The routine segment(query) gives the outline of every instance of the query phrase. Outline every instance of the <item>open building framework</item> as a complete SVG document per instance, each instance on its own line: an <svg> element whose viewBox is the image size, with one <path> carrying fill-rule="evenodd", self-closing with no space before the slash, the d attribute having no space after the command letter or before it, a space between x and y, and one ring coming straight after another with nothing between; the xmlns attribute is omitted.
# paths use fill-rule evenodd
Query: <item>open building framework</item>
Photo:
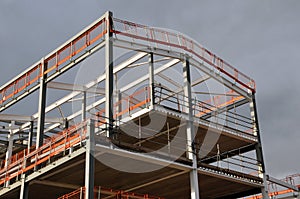
<svg viewBox="0 0 300 199"><path fill-rule="evenodd" d="M0 88L0 119L2 126L1 154L2 160L0 174L0 198L55 198L70 192L69 196L91 198L109 198L113 197L126 198L232 198L243 197L260 193L267 199L267 177L265 171L255 99L255 82L220 58L196 42L182 34L142 25L114 18L111 12L107 12L103 16L58 48ZM82 84L67 82L69 72L88 59L96 56L103 56L102 62L98 61L99 67L104 72ZM116 166L128 162L130 168L140 165L137 169L146 168L158 168L142 173L123 171L96 160L103 160L108 157ZM33 96L37 98L37 112L26 115L20 114L20 107L35 106L26 100ZM153 118L165 121L159 127L155 127ZM50 102L46 100L55 98L51 92L59 92L61 97ZM126 78L127 74L137 74L132 78ZM80 104L69 111L73 103Z"/></svg>

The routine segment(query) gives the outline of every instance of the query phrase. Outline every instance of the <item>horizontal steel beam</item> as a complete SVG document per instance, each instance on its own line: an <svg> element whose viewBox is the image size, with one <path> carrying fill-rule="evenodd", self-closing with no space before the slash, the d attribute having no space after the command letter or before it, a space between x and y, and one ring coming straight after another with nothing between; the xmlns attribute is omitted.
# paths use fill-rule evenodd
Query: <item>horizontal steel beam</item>
<svg viewBox="0 0 300 199"><path fill-rule="evenodd" d="M32 116L19 115L11 114L0 114L0 121L12 121L29 122L38 119ZM64 120L61 118L45 118L45 122L48 123L62 123ZM4 128L7 129L17 129L19 128L15 126L16 127L9 128L11 127Z"/></svg>
<svg viewBox="0 0 300 199"><path fill-rule="evenodd" d="M139 60L147 55L147 53L141 52L138 53L127 60L114 67L114 73L116 73L127 67L129 65ZM67 102L71 99L80 94L82 92L78 91L73 91L73 92L58 100L52 104L46 107L45 113L46 113L63 104ZM89 89L96 85L98 83L104 80L105 80L105 74L100 76L94 81L92 81L85 85L86 88ZM17 132L26 128L30 125L30 122L28 122L24 124L18 129L13 131L13 133L17 133ZM38 113L36 113L31 116L35 119L38 117Z"/></svg>
<svg viewBox="0 0 300 199"><path fill-rule="evenodd" d="M47 88L57 89L61 90L74 91L86 92L91 93L102 94L102 96L105 92L103 88L96 88L88 89L86 86L82 85L71 84L67 83L57 82L50 82L47 84Z"/></svg>
<svg viewBox="0 0 300 199"><path fill-rule="evenodd" d="M71 61L62 68L51 75L46 79L47 83L51 81L65 72L76 65L84 60L88 57L93 54L99 50L103 47L105 43L103 42L101 42L90 50L85 52L84 54L77 58ZM36 84L36 85L24 92L18 96L14 98L6 104L1 107L0 108L0 112L6 109L12 105L30 94L35 91L39 88L40 84Z"/></svg>
<svg viewBox="0 0 300 199"><path fill-rule="evenodd" d="M268 181L274 183L283 187L291 189L298 192L299 190L300 189L296 186L283 181L275 178L268 175L266 176Z"/></svg>
<svg viewBox="0 0 300 199"><path fill-rule="evenodd" d="M141 77L133 82L132 82L120 89L120 92L123 92L133 87L134 86L139 84L140 83L141 83L149 78L149 74L145 75ZM170 61L159 68L155 69L154 71L154 75L158 74L169 68L174 65L175 65L181 61L178 59L174 59Z"/></svg>
<svg viewBox="0 0 300 199"><path fill-rule="evenodd" d="M81 185L76 185L67 183L63 183L55 181L43 180L35 180L30 184L36 184L55 187L61 188L72 189L72 190L77 189L81 187Z"/></svg>
<svg viewBox="0 0 300 199"><path fill-rule="evenodd" d="M171 51L166 49L158 48L153 48L143 44L139 44L120 39L114 38L114 46L122 48L134 50L134 49L145 52L149 53L151 52L158 55L166 56L182 60L186 55L186 53L175 51ZM192 55L189 59L192 66L194 66L200 70L216 80L222 84L238 93L246 98L250 100L251 99L248 92L244 90L234 83L234 82L230 81L219 74L215 71L211 69L211 67L207 66L209 65L202 62L197 61Z"/></svg>
<svg viewBox="0 0 300 199"><path fill-rule="evenodd" d="M164 159L156 157L150 155L146 155L141 153L136 153L129 151L117 148L112 149L110 146L105 146L100 144L96 144L95 146L95 150L98 151L110 154L118 155L123 157L132 158L132 159L141 161L166 167L167 166L171 168L178 169L184 171L189 171L193 168L192 167L187 165Z"/></svg>

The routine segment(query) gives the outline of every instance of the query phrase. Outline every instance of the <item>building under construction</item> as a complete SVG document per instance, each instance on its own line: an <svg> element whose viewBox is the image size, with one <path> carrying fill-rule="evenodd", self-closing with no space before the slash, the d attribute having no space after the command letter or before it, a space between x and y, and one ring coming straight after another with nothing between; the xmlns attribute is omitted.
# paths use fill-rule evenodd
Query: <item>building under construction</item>
<svg viewBox="0 0 300 199"><path fill-rule="evenodd" d="M115 18L110 11L62 45L0 88L1 155L0 182L0 198L167 198L190 198L194 199L229 198L238 198L261 193L267 199L267 176L265 172L255 98L255 82L219 57L188 37L180 33L158 28L150 27Z"/></svg>

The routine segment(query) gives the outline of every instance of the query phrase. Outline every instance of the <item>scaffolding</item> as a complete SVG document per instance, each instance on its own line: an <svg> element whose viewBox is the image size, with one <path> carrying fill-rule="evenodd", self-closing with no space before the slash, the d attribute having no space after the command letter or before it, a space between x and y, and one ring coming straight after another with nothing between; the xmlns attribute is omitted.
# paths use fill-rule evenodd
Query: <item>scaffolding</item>
<svg viewBox="0 0 300 199"><path fill-rule="evenodd" d="M0 178L0 198L94 198L97 187L111 187L110 191L104 188L105 198L159 198L210 198L236 198L261 193L264 198L268 198L267 181L260 137L255 98L255 82L219 57L188 37L180 33L138 24L113 17L112 12L108 12L72 38L0 88L0 120L2 127ZM76 68L84 66L86 61L96 57L103 58L92 63L98 67L91 72L98 74L83 83L76 83L69 77ZM34 110L33 106L38 110L36 113L20 114ZM83 74L85 79L90 75Z"/></svg>

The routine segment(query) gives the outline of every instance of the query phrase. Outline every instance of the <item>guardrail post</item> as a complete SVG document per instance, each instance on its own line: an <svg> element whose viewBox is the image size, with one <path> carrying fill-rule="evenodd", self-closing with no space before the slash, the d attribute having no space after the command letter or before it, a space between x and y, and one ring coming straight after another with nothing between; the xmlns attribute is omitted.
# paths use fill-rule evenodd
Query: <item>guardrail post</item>
<svg viewBox="0 0 300 199"><path fill-rule="evenodd" d="M95 167L94 152L95 143L94 136L94 131L95 125L93 120L89 120L87 123L86 145L86 151L85 170L85 199L93 199L94 197L94 165Z"/></svg>
<svg viewBox="0 0 300 199"><path fill-rule="evenodd" d="M187 98L184 100L185 106L185 111L188 115L187 125L186 129L187 141L187 158L191 160L192 160L193 166L192 170L190 172L190 183L191 195L191 199L200 199L199 190L198 180L197 163L197 157L195 153L194 152L194 148L193 146L195 134L194 130L193 119L193 111L192 102L191 85L190 66L188 57L186 57L183 64L183 68L184 88L184 96Z"/></svg>

